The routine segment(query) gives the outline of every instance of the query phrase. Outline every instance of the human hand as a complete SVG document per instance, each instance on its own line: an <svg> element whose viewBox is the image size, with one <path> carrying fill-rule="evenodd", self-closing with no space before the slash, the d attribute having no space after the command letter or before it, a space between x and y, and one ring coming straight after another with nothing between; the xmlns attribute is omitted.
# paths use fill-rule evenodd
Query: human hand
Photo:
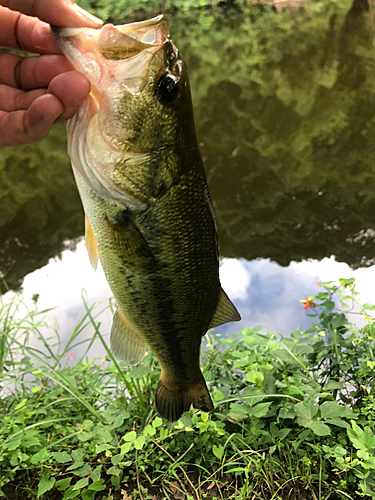
<svg viewBox="0 0 375 500"><path fill-rule="evenodd" d="M84 75L73 70L59 49L48 23L59 26L101 28L102 22L79 7L70 0L0 0L0 47L41 54L40 56L24 58L15 54L0 53L0 146L29 144L46 136L54 123L69 119L76 113L80 104L90 91L90 84Z"/></svg>

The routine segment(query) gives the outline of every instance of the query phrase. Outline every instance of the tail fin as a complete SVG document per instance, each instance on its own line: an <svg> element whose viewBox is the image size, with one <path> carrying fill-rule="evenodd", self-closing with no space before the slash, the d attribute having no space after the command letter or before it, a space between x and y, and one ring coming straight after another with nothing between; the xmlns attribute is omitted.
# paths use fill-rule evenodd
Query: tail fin
<svg viewBox="0 0 375 500"><path fill-rule="evenodd" d="M176 421L181 417L183 413L190 409L190 405L197 409L200 409L206 412L214 411L214 407L202 374L201 375L201 380L193 386L189 386L185 388L175 387L165 384L161 377L159 380L155 397L156 408L160 416L166 420L172 422Z"/></svg>

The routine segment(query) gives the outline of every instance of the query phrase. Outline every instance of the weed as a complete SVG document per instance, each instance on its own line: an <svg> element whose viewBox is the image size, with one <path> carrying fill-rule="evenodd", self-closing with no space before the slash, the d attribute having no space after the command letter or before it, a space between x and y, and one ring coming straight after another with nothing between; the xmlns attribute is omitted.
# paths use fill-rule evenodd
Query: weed
<svg viewBox="0 0 375 500"><path fill-rule="evenodd" d="M66 500L76 498L87 500L104 498L177 499L249 498L262 499L306 498L319 500L375 498L375 417L373 387L375 324L371 311L375 310L372 304L360 305L354 279L321 284L322 292L304 300L315 321L310 330L292 332L288 339L274 333L264 333L260 327L243 329L239 335L224 339L208 332L202 355L202 368L216 406L212 414L190 411L174 424L166 423L156 414L153 399L160 372L154 357L149 353L139 365L129 369L114 359L100 330L99 316L111 303L86 306L86 314L72 334L66 346L62 347L56 330L47 327L36 307L27 309L18 293L3 301L0 313L0 359L3 369L0 379L1 400L0 443L0 490L3 496ZM108 355L102 360L89 359L89 350L95 339L100 339ZM86 342L85 353L73 367L69 363L69 353ZM355 314L363 321L361 328L349 323L348 313ZM82 340L82 333L89 327L94 331L89 340Z"/></svg>

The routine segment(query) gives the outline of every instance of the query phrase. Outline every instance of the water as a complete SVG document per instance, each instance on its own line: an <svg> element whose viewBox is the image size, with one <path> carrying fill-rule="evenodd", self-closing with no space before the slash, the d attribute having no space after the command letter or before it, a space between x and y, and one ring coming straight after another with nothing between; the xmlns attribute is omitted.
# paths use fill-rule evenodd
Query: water
<svg viewBox="0 0 375 500"><path fill-rule="evenodd" d="M224 259L221 269L223 285L243 316L241 324L224 327L227 334L260 323L284 334L309 325L298 301L317 291L316 279L336 279L350 275L349 265L355 269L367 301L375 301L369 288L375 261L375 93L374 2L341 0L318 2L307 2L277 2L277 6L249 6L246 10L217 8L190 13L177 12L169 16L171 32L188 65L194 102L197 131L217 219L221 254ZM57 126L45 141L22 148L3 148L0 152L0 269L11 289L17 289L22 283L26 294L39 293L42 305L57 306L56 318L63 332L68 332L82 315L81 288L87 289L91 301L111 296L102 274L91 271L82 243L83 221L81 207L67 157L64 126Z"/></svg>

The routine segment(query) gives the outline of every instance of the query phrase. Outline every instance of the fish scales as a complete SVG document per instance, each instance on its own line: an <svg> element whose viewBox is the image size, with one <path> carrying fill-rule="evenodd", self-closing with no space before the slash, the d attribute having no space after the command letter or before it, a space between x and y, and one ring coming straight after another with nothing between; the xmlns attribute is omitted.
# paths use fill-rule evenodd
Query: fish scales
<svg viewBox="0 0 375 500"><path fill-rule="evenodd" d="M116 357L134 365L141 360L147 346L153 351L162 368L155 399L157 410L162 417L171 421L178 419L190 406L210 412L213 407L199 364L201 339L209 327L240 319L239 314L220 286L216 227L202 162L196 138L189 85L185 68L176 48L171 41L165 19L161 16L152 20L120 26L105 25L101 30L54 28L58 43L72 64L90 79L92 92L68 125L68 149L86 216L86 242L91 262L95 268L98 257L118 305L111 331L111 347Z"/></svg>
<svg viewBox="0 0 375 500"><path fill-rule="evenodd" d="M182 177L184 184L174 186L143 213L130 216L134 225L138 229L150 251L150 258L139 260L139 249L132 262L130 253L126 252L125 261L122 257L122 251L104 217L97 216L105 211L109 212L102 199L93 193L89 193L90 199L85 204L96 238L100 259L108 281L120 306L128 320L144 332L148 343L164 366L170 358L175 361L175 366L168 367L169 371L179 371L183 380L187 379L194 366L198 368L199 358L196 353L200 346L202 336L206 332L216 307L220 290L217 255L209 251L216 243L216 234L211 213L201 187L202 178L196 175L189 183ZM169 356L170 351L178 352L181 343L184 354L177 359ZM175 225L183 225L185 231L177 234L172 230ZM196 242L197 229L205 235L202 241ZM122 214L122 207L113 207ZM116 211L112 216L113 221L117 219ZM197 289L205 292L196 294ZM193 208L191 202L192 198L195 202ZM182 370L181 362L186 369Z"/></svg>

